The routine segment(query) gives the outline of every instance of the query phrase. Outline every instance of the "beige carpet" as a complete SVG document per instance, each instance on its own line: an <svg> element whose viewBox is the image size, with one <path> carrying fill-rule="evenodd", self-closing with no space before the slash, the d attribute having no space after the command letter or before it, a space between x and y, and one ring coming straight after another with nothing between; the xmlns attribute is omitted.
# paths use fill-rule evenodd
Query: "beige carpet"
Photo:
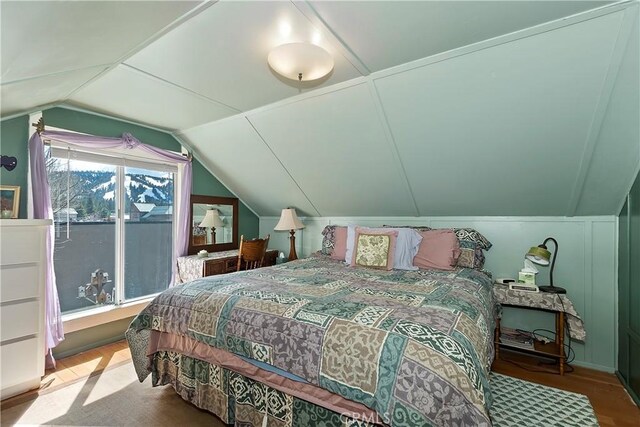
<svg viewBox="0 0 640 427"><path fill-rule="evenodd" d="M109 369L97 375L43 394L32 400L4 409L0 413L0 422L1 426L16 425L58 425L81 426L177 426L181 425L221 427L225 425L212 414L201 410L181 399L170 386L151 388L149 376L142 384L137 379L132 364L128 363L121 366Z"/></svg>

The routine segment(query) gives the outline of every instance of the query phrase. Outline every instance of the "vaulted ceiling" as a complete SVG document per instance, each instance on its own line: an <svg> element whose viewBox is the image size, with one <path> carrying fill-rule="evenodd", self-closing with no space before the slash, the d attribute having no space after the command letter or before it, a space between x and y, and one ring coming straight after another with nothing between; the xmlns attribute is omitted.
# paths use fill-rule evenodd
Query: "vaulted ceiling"
<svg viewBox="0 0 640 427"><path fill-rule="evenodd" d="M640 163L638 135L638 2L556 1L424 1L406 2L294 1L23 2L1 1L1 111L3 117L58 104L85 109L164 129L179 137L213 173L260 215L276 215L284 206L295 206L304 214L317 216L514 215L583 215L616 213ZM272 72L265 61L270 50L284 42L313 41L331 53L336 65L329 77L316 84L290 82Z"/></svg>

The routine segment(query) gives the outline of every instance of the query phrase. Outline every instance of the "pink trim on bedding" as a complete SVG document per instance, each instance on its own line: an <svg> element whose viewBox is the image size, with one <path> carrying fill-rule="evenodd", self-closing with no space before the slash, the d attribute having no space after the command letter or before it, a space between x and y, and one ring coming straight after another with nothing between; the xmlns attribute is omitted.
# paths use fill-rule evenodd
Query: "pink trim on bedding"
<svg viewBox="0 0 640 427"><path fill-rule="evenodd" d="M307 401L335 412L346 415L352 418L374 422L380 425L385 425L375 411L363 405L309 383L299 382L260 368L227 351L216 348L184 336L152 330L150 336L147 354L150 363L154 353L158 351L173 351L214 364L233 371L280 391Z"/></svg>

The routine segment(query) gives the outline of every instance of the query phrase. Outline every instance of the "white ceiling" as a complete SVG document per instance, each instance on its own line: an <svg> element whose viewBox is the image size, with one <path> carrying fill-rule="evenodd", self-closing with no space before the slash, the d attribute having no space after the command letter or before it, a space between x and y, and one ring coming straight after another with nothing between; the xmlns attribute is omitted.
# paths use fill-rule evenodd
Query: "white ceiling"
<svg viewBox="0 0 640 427"><path fill-rule="evenodd" d="M283 206L294 206L307 215L562 215L615 213L640 154L631 132L621 140L617 117L626 117L625 130L633 119L634 69L638 54L626 42L639 31L631 26L638 13L637 0L618 3L591 1L370 1L227 1L211 2L164 1L154 2L2 2L2 117L60 102L172 131L194 149L203 163L260 215L276 215ZM320 82L300 85L274 75L265 60L272 47L292 41L312 41L326 48L336 60L334 72ZM615 179L605 172L610 164L621 168ZM49 25L24 25L26 18ZM609 104L623 111L612 115Z"/></svg>

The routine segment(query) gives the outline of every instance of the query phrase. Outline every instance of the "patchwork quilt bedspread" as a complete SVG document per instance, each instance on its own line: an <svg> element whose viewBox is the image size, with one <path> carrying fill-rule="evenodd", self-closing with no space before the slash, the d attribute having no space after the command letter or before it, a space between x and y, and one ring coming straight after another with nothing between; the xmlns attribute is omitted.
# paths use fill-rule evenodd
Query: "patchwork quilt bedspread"
<svg viewBox="0 0 640 427"><path fill-rule="evenodd" d="M385 423L394 426L442 425L471 426L490 425L488 410L491 400L488 377L493 355L492 335L495 306L493 299L491 279L480 271L465 269L443 272L431 270L407 271L385 271L350 267L321 255L272 267L220 276L212 276L171 288L158 296L136 317L127 333L156 331L186 336L214 347L279 368L308 382L373 409ZM138 371L146 368L142 359L133 357Z"/></svg>

